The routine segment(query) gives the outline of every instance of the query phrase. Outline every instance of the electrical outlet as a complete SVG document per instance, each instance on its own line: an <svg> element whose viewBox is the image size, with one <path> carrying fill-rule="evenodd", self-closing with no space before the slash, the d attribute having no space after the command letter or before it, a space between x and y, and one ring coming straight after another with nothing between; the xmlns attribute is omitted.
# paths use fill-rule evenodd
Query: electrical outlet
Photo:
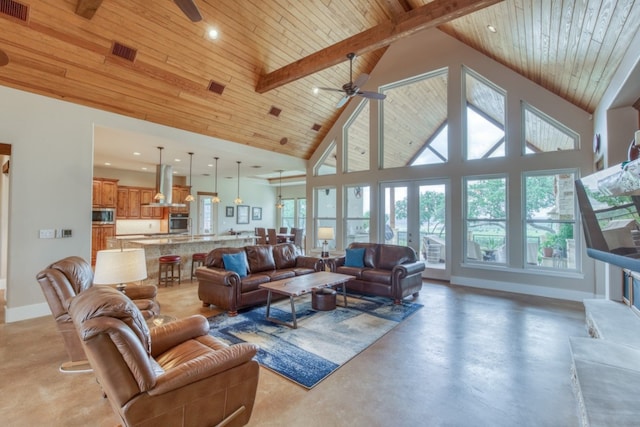
<svg viewBox="0 0 640 427"><path fill-rule="evenodd" d="M42 229L40 230L39 231L39 238L42 239L51 239L55 238L55 229Z"/></svg>

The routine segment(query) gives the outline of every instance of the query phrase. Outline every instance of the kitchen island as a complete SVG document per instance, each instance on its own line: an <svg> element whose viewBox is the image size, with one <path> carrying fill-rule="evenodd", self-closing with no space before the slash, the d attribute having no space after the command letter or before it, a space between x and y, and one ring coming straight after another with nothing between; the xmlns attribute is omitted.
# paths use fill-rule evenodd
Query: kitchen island
<svg viewBox="0 0 640 427"><path fill-rule="evenodd" d="M126 248L143 248L145 252L147 271L147 278L144 283L157 284L159 269L159 257L165 255L179 255L181 259L181 280L189 280L191 272L191 261L193 253L207 253L217 247L241 247L255 244L256 236L251 234L240 234L236 235L199 235L133 236L124 236L108 239L107 245L109 249Z"/></svg>

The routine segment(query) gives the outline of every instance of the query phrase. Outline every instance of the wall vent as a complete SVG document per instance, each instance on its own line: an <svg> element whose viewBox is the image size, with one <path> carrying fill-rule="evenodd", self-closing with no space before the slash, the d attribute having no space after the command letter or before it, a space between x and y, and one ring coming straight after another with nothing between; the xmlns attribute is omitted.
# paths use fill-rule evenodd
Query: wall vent
<svg viewBox="0 0 640 427"><path fill-rule="evenodd" d="M211 80L208 87L208 90L214 93L218 94L222 94L225 88L225 86L212 80Z"/></svg>
<svg viewBox="0 0 640 427"><path fill-rule="evenodd" d="M28 17L28 13L29 9L28 6L13 0L0 0L0 13L4 14L22 21L27 23Z"/></svg>
<svg viewBox="0 0 640 427"><path fill-rule="evenodd" d="M112 54L119 57L131 62L134 62L137 54L137 50L124 45L118 42L114 42L112 49Z"/></svg>
<svg viewBox="0 0 640 427"><path fill-rule="evenodd" d="M281 109L274 106L273 105L269 111L269 114L274 116L277 117L279 116L282 111Z"/></svg>
<svg viewBox="0 0 640 427"><path fill-rule="evenodd" d="M318 131L321 129L321 125L316 123L317 124L313 124L312 129L311 127L312 130L317 132Z"/></svg>

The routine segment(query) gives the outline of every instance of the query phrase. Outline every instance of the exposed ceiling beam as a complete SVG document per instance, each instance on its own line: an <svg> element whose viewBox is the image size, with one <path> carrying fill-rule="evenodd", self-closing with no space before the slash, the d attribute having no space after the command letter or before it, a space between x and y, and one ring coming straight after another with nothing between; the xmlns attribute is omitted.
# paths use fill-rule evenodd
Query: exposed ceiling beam
<svg viewBox="0 0 640 427"><path fill-rule="evenodd" d="M437 26L503 1L503 0L435 0L427 4L402 14L395 18L371 28L263 76L259 80L255 92L263 93L325 69L345 61L346 55L351 52L361 55L380 48L385 47L397 40L411 35L417 32Z"/></svg>
<svg viewBox="0 0 640 427"><path fill-rule="evenodd" d="M78 0L75 13L87 19L92 19L92 18L99 7L100 7L103 0Z"/></svg>

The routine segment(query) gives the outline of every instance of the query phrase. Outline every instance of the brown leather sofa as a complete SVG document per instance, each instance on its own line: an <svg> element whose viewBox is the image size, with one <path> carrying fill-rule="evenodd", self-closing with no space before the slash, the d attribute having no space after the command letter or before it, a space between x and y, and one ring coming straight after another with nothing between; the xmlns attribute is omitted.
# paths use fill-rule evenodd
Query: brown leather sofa
<svg viewBox="0 0 640 427"><path fill-rule="evenodd" d="M227 311L230 316L236 316L239 309L266 303L268 291L258 288L260 284L324 270L324 263L321 258L315 257L303 256L292 242L274 245L260 245L246 246L242 248L216 248L208 254L204 265L196 270L196 276L199 282L198 295L205 308L212 304ZM224 269L223 254L231 254L244 252L246 256L247 276L241 278L238 273Z"/></svg>
<svg viewBox="0 0 640 427"><path fill-rule="evenodd" d="M93 271L89 263L80 257L70 256L53 263L36 275L64 342L65 346L71 362L65 362L59 369L64 372L86 369L86 358L74 327L66 308L67 301L90 288L93 284ZM160 307L156 300L157 288L153 285L130 285L125 288L126 295L133 300L146 318L160 313Z"/></svg>
<svg viewBox="0 0 640 427"><path fill-rule="evenodd" d="M124 295L111 287L95 286L81 293L70 301L68 309L98 382L123 426L175 426L194 427L220 425L241 427L249 421L253 408L259 376L259 365L253 358L259 348L254 344L242 343L230 346L209 335L209 324L205 316L195 315L170 322L150 329L137 306Z"/></svg>
<svg viewBox="0 0 640 427"><path fill-rule="evenodd" d="M345 265L346 256L329 259L328 264L332 272L351 275L355 277L346 283L347 289L358 292L392 298L395 304L400 304L402 299L410 295L417 297L422 287L422 272L425 268L425 264L419 260L414 250L410 247L386 244L353 242L347 249L364 249L362 260L362 266L358 267Z"/></svg>

